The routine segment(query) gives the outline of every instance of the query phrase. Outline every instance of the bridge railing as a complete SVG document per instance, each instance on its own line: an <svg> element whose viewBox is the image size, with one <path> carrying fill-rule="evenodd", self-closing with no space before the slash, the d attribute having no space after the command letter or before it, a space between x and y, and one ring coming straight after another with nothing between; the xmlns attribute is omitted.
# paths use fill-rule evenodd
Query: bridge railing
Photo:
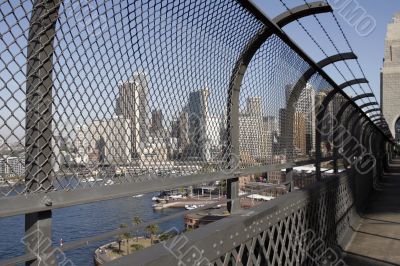
<svg viewBox="0 0 400 266"><path fill-rule="evenodd" d="M256 8L251 1L133 1L102 1L20 0L1 3L0 113L0 217L26 214L26 235L33 239L40 233L51 238L51 218L53 209L227 179L227 206L232 214L240 210L239 178L284 169L288 192L295 189L293 167L315 163L315 182L323 178L322 169L328 161L333 161L333 172L338 173L340 168L367 168L373 163L380 164L384 153L382 146L391 146L391 140L384 129L377 126L363 110L321 68L332 63L356 58L353 53L341 54L316 63L283 32L281 27L304 16L332 11L328 5L320 2L302 6L283 14L272 21ZM17 262L35 260L37 255L46 257L48 250L15 258ZM374 177L378 177L381 168L375 167ZM132 228L115 230L115 235ZM75 245L89 241L83 239Z"/></svg>

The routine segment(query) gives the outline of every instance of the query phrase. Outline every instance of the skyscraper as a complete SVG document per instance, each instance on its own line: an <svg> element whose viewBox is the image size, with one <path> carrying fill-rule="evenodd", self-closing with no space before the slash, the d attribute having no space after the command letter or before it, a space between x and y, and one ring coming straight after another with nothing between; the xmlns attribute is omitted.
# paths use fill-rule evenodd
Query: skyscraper
<svg viewBox="0 0 400 266"><path fill-rule="evenodd" d="M256 160L259 161L264 161L270 159L272 156L272 141L274 124L269 117L264 117L262 109L262 97L249 97L246 102L246 111L239 116L239 127L240 131L239 136L239 144L241 156L247 157L252 161Z"/></svg>
<svg viewBox="0 0 400 266"><path fill-rule="evenodd" d="M140 154L140 150L141 143L145 143L149 135L150 121L150 114L148 102L148 86L149 78L147 73L141 72L135 72L128 82L120 83L118 87L119 89L119 96L116 101L116 115L131 120L132 148L132 155L136 157Z"/></svg>
<svg viewBox="0 0 400 266"><path fill-rule="evenodd" d="M152 111L152 118L151 129L152 133L156 134L162 130L163 128L163 114L161 110L157 109Z"/></svg>
<svg viewBox="0 0 400 266"><path fill-rule="evenodd" d="M96 120L81 126L76 127L77 132L76 133L77 137L75 141L75 146L77 149L78 153L81 158L88 158L83 160L84 164L90 161L93 163L118 164L129 164L131 161L132 141L131 128L131 124L130 120L123 117L116 116L112 118L100 120Z"/></svg>
<svg viewBox="0 0 400 266"><path fill-rule="evenodd" d="M385 117L393 136L395 136L396 140L400 140L400 107L399 109L400 97L399 89L400 87L400 12L394 16L392 23L389 24L387 28L387 34L385 44L384 64L382 69L381 78L381 104L383 111ZM396 128L399 129L397 132Z"/></svg>
<svg viewBox="0 0 400 266"><path fill-rule="evenodd" d="M293 142L295 151L295 154L300 155L306 155L308 151L307 148L307 121L306 121L304 113L300 112L295 112L294 116L293 125Z"/></svg>
<svg viewBox="0 0 400 266"><path fill-rule="evenodd" d="M311 155L315 148L315 142L316 136L315 138L316 122L316 111L315 113L316 108L315 101L316 95L315 91L313 87L309 82L303 89L296 104L296 112L303 114L305 120L306 132L306 154ZM286 88L286 101L288 101L293 88L289 84Z"/></svg>
<svg viewBox="0 0 400 266"><path fill-rule="evenodd" d="M188 156L200 158L207 161L210 157L207 136L207 128L208 122L207 122L209 115L208 105L209 91L207 87L190 93L187 107L188 111L189 132L190 146L190 151Z"/></svg>
<svg viewBox="0 0 400 266"><path fill-rule="evenodd" d="M184 152L186 155L189 145L190 141L189 136L189 117L187 111L182 111L184 112L181 112L177 121L177 127L176 134L177 140L178 152L181 156Z"/></svg>

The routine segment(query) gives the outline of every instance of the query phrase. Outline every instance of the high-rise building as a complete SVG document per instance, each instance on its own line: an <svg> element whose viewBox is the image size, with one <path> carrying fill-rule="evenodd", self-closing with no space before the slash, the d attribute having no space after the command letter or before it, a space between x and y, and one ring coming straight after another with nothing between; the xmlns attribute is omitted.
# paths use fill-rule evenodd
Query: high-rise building
<svg viewBox="0 0 400 266"><path fill-rule="evenodd" d="M400 95L399 91L400 85L400 12L394 16L392 23L387 26L387 33L385 43L385 47L384 62L381 75L381 104L383 112L392 134L400 142L400 110L399 106L400 100Z"/></svg>
<svg viewBox="0 0 400 266"><path fill-rule="evenodd" d="M315 149L315 144L316 136L315 138L316 122L316 102L315 104L316 94L313 86L308 82L302 90L295 107L296 112L303 114L305 120L306 126L306 154L311 155ZM292 85L287 85L286 88L286 100L288 103L292 90Z"/></svg>
<svg viewBox="0 0 400 266"><path fill-rule="evenodd" d="M248 97L246 105L246 111L239 116L239 139L240 155L248 157L248 161L264 161L270 159L272 156L273 133L277 126L277 121L268 116L264 117L262 109L262 97Z"/></svg>
<svg viewBox="0 0 400 266"><path fill-rule="evenodd" d="M222 146L221 133L221 129L223 125L222 117L218 116L212 116L210 115L207 119L206 136L208 141L207 142L208 148L210 153L211 159L218 157L222 149L221 144Z"/></svg>
<svg viewBox="0 0 400 266"><path fill-rule="evenodd" d="M134 157L138 157L141 151L141 145L143 146L149 136L150 120L150 114L148 102L148 96L149 90L148 86L149 80L148 74L143 72L135 72L128 82L120 83L118 87L119 89L119 96L116 101L116 115L130 120L132 137L131 144L132 142L132 154Z"/></svg>
<svg viewBox="0 0 400 266"><path fill-rule="evenodd" d="M207 128L209 115L208 102L209 95L209 91L207 87L206 88L196 91L189 93L189 99L187 107L188 113L189 136L190 142L190 148L187 155L190 157L193 157L207 161L211 158L207 136Z"/></svg>
<svg viewBox="0 0 400 266"><path fill-rule="evenodd" d="M152 116L151 129L152 133L156 134L163 130L164 129L163 124L163 114L161 110L157 109L152 111Z"/></svg>
<svg viewBox="0 0 400 266"><path fill-rule="evenodd" d="M11 156L6 158L5 168L4 171L6 176L11 177L23 177L25 174L25 157L24 153L23 153L18 156Z"/></svg>
<svg viewBox="0 0 400 266"><path fill-rule="evenodd" d="M246 108L247 109L246 114L253 117L262 117L262 101L261 97L250 97L247 99L247 103Z"/></svg>
<svg viewBox="0 0 400 266"><path fill-rule="evenodd" d="M129 164L131 161L132 141L131 120L121 117L116 117L101 121L100 124L103 130L100 134L95 134L95 142L93 143L98 150L100 160L106 159L108 163L113 164Z"/></svg>
<svg viewBox="0 0 400 266"><path fill-rule="evenodd" d="M186 109L181 112L180 112L177 118L172 121L171 126L171 139L176 139L172 141L176 142L175 149L172 151L173 157L180 159L186 159L188 151L190 141L189 138L189 124L187 108L184 108Z"/></svg>
<svg viewBox="0 0 400 266"><path fill-rule="evenodd" d="M110 164L114 165L117 164L122 165L131 163L132 140L131 127L131 121L123 117L112 117L114 118L93 121L93 122L76 127L78 131L76 134L75 146L78 152L78 157L82 159L82 163L87 163L91 162L93 163Z"/></svg>
<svg viewBox="0 0 400 266"><path fill-rule="evenodd" d="M288 128L289 119L287 119L287 109L280 109L279 113L280 127L281 132L280 141L280 153L286 156L288 160L292 156L303 156L307 155L307 130L306 115L302 112L295 112L293 115L292 126L290 127L292 130L292 134L286 135ZM294 139L289 139L291 137Z"/></svg>
<svg viewBox="0 0 400 266"><path fill-rule="evenodd" d="M0 159L0 179L3 179L5 176L5 161L4 159Z"/></svg>
<svg viewBox="0 0 400 266"><path fill-rule="evenodd" d="M293 142L295 151L294 151L296 155L298 155L303 156L307 154L307 125L304 113L300 112L295 112L294 114L293 127Z"/></svg>

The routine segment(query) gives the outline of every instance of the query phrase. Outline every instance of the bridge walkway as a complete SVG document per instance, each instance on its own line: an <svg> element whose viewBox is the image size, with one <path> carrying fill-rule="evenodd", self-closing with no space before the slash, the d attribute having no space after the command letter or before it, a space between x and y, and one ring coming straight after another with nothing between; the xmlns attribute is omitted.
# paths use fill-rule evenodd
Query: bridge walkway
<svg viewBox="0 0 400 266"><path fill-rule="evenodd" d="M367 207L362 215L360 224L358 228L354 228L354 234L352 239L345 248L345 255L344 259L348 266L357 266L359 265L372 266L400 265L400 159L394 159L387 174L385 173L369 199Z"/></svg>

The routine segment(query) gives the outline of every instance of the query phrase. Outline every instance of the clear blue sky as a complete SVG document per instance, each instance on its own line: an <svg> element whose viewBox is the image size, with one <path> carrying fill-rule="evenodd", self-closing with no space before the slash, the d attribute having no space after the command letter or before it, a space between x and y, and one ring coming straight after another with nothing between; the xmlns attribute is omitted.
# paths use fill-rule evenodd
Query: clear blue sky
<svg viewBox="0 0 400 266"><path fill-rule="evenodd" d="M372 16L376 21L376 26L372 33L366 36L360 36L354 29L336 9L335 14L337 18L358 57L373 90L379 101L380 95L380 71L382 64L387 23L391 22L393 16L396 12L400 12L400 0L356 0L360 7L365 9L368 15ZM317 61L323 58L323 55L310 39L300 26L295 22L285 28L285 31L310 55ZM300 20L320 44L322 44L328 55L331 55L336 53L334 48L329 41L314 18L313 17ZM337 45L340 51L348 51L346 43L340 32L336 23L330 14L318 15L322 24L328 31L334 41ZM286 10L283 6L280 0L256 0L256 2L271 19L281 12ZM343 80L334 68L326 68L327 72L336 80L339 85ZM283 0L290 8L304 3L304 0ZM350 80L351 75L344 64L338 64L346 77ZM350 67L353 69L356 76L361 75L356 64L349 62ZM369 90L368 86L363 86L365 90ZM350 89L349 94L355 94ZM307 0L308 3L313 1Z"/></svg>
<svg viewBox="0 0 400 266"><path fill-rule="evenodd" d="M216 21L210 20L204 21L201 13L196 20L183 16L176 18L168 13L170 24L161 23L160 14L151 12L144 16L138 1L121 1L122 5L114 1L100 1L97 8L101 11L99 17L87 15L82 7L73 11L74 17L64 10L59 20L63 30L58 30L55 57L55 78L56 96L55 103L59 108L54 120L64 123L66 119L59 114L67 114L80 122L90 119L99 119L113 115L116 98L118 94L117 83L128 79L135 71L148 70L152 81L150 88L152 95L152 108L162 108L166 118L178 113L187 102L188 92L203 88L207 83L211 89L210 104L213 114L223 114L226 100L226 90L233 65L246 40L255 34L257 28L250 18L245 19L232 10L218 13L223 8L224 2L215 1L203 2L212 13ZM382 65L386 27L395 13L400 11L400 0L358 0L361 7L377 21L376 29L370 35L363 37L358 35L352 26L347 23L340 14L336 15L361 63L375 93L379 99L380 77L380 69ZM27 42L26 38L18 38L18 45L11 46L0 44L0 53L5 63L13 60L13 64L1 67L0 100L5 99L7 106L0 108L0 122L7 121L7 126L0 127L0 136L17 136L20 140L24 130L25 55L21 50ZM289 80L267 79L258 74L265 66L277 71L276 67L270 67L277 62L260 62L247 83L241 97L245 101L247 97L259 95L265 87L274 88L269 97L265 97L266 108L274 116L284 100L283 86L290 84ZM30 10L31 1L24 1L24 8L17 8L19 1L10 1L11 7L2 6L3 14L9 13L14 10L17 16L9 15L6 20L0 18L0 33L7 44L12 44L21 31L27 32L27 20L16 24L16 17L23 17L26 10ZM293 23L285 28L290 36L317 61L325 57L297 24ZM317 15L342 53L350 51L331 14ZM300 20L326 51L328 55L337 54L313 16ZM304 0L255 0L270 18L286 10L281 1L285 2L291 7L304 4ZM87 33L87 28L79 33L79 22L83 18L94 23L102 17L104 30L98 37ZM143 35L142 28L134 25L150 19L155 22L150 35ZM345 80L332 67L325 70L340 84ZM337 64L347 81L353 78L343 63ZM353 60L349 65L356 77L362 77L358 67ZM360 93L360 88L355 88L355 92L348 91L352 95ZM123 27L110 18L123 21ZM175 36L176 30L176 26L181 32ZM8 33L10 25L14 25L11 29L12 34ZM213 23L218 23L219 27L212 27ZM71 125L76 124L75 120L70 120ZM369 87L363 86L365 91L369 91ZM171 1L172 6L180 3ZM78 91L82 97L76 97ZM293 75L285 79L297 77ZM112 9L109 5L116 5Z"/></svg>

